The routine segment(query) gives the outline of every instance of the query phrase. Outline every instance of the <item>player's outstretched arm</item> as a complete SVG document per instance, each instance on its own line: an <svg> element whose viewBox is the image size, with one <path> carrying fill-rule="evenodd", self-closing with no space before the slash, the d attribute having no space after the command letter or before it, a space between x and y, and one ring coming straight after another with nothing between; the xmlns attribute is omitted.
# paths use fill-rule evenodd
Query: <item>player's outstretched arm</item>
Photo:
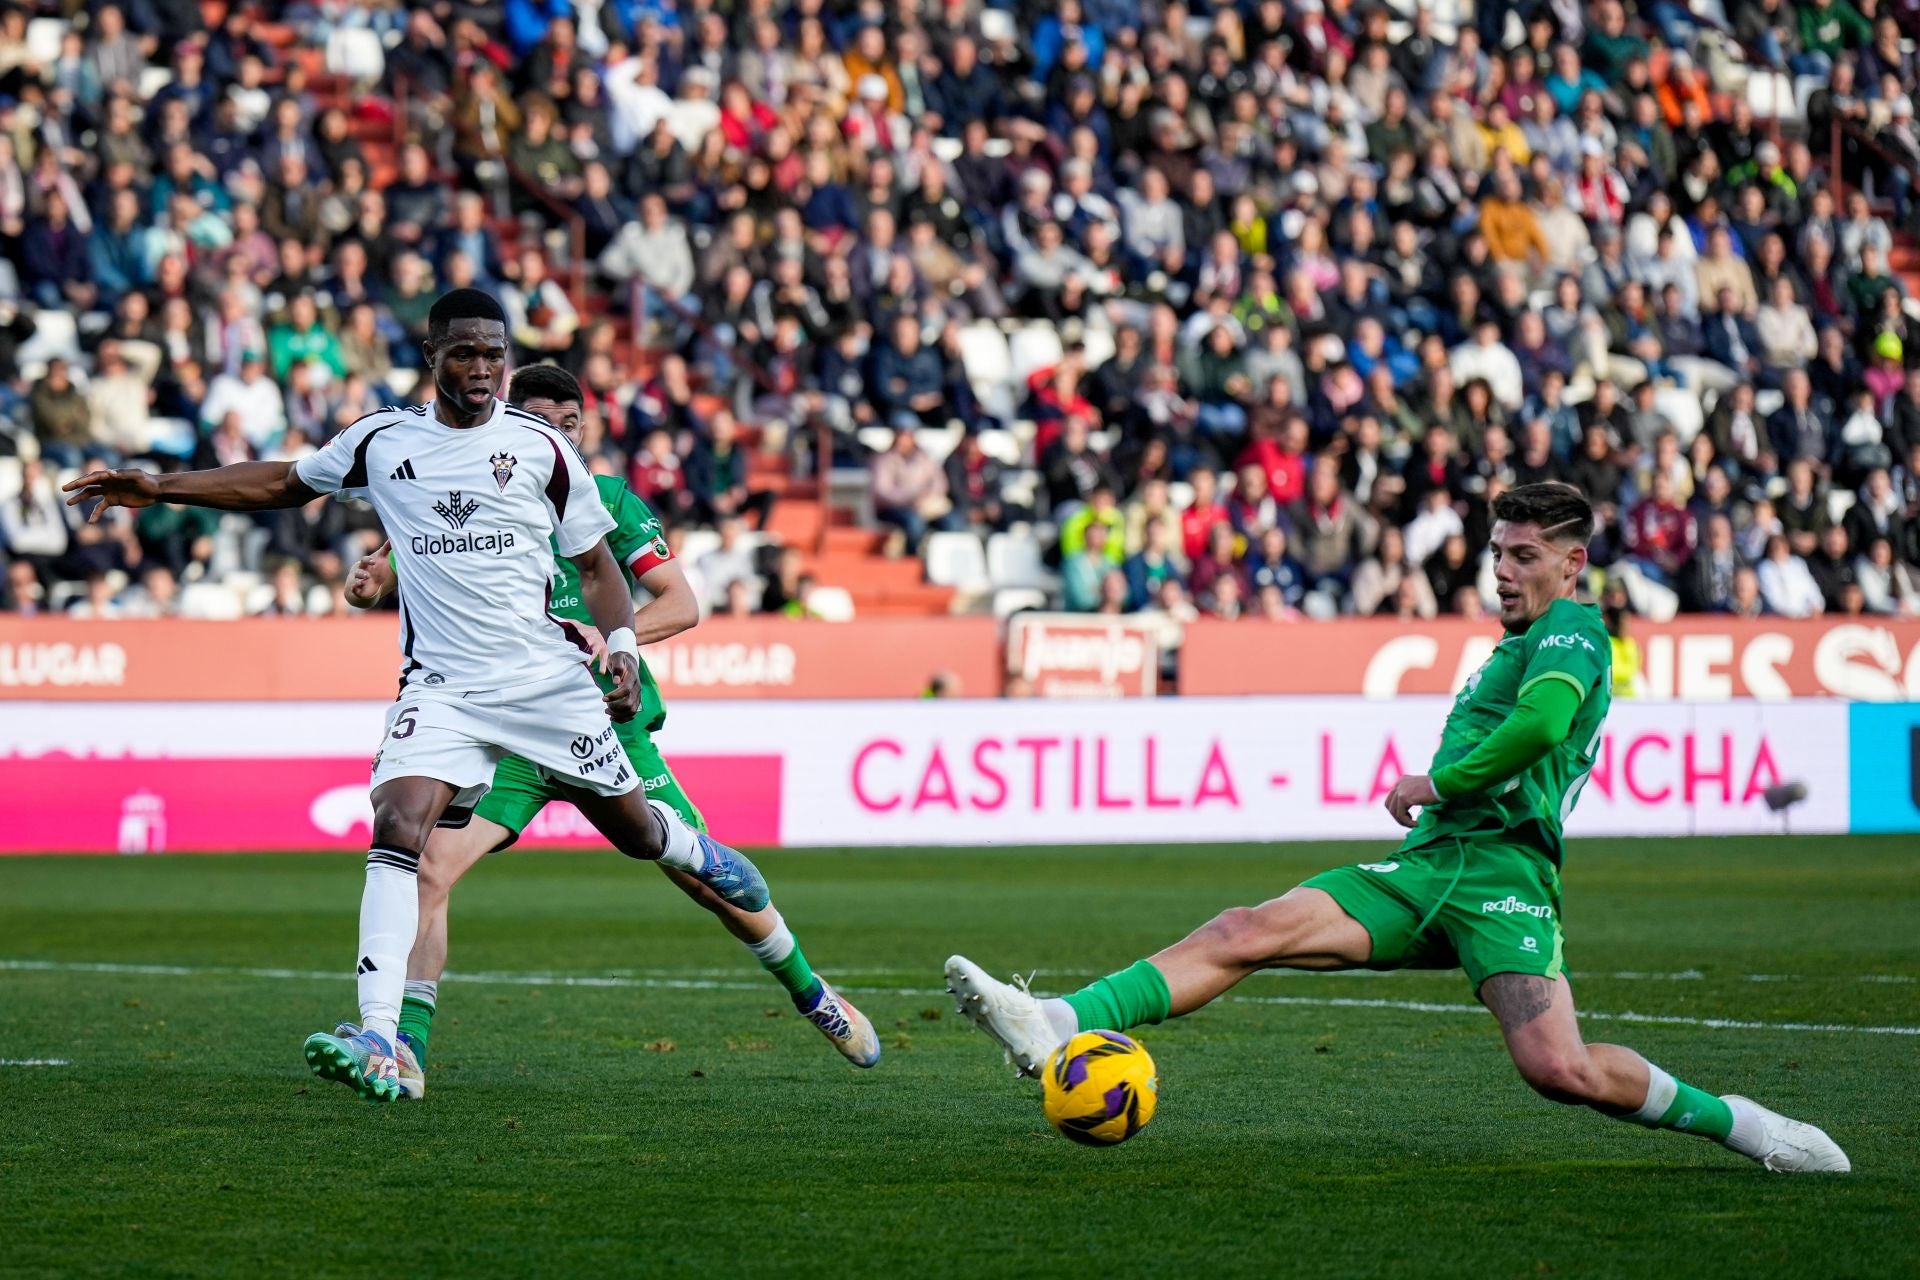
<svg viewBox="0 0 1920 1280"><path fill-rule="evenodd" d="M634 621L637 644L644 646L670 638L694 627L700 620L699 600L678 561L668 561L657 565L636 579L653 597L648 603L636 610Z"/></svg>
<svg viewBox="0 0 1920 1280"><path fill-rule="evenodd" d="M613 676L615 688L604 696L610 717L617 722L629 721L639 712L640 692L634 605L627 581L604 536L583 554L569 557L580 574L581 596L596 627L606 639L607 649L603 669Z"/></svg>
<svg viewBox="0 0 1920 1280"><path fill-rule="evenodd" d="M267 510L300 506L321 495L298 480L291 462L245 462L208 470L161 474L129 469L91 472L62 486L70 506L98 500L88 522L97 522L109 507L141 508L161 502L235 511Z"/></svg>

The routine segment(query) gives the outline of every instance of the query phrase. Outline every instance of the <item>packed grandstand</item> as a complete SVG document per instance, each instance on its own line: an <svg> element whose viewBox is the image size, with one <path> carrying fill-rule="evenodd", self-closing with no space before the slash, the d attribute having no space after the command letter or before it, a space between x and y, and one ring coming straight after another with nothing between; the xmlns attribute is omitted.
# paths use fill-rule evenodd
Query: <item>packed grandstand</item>
<svg viewBox="0 0 1920 1280"><path fill-rule="evenodd" d="M329 501L256 518L161 506L82 525L56 491L78 469L129 462L172 469L305 454L375 406L423 399L419 344L433 296L460 284L495 290L509 309L516 362L557 360L586 388L589 461L651 502L714 612L828 617L1036 609L1260 619L1484 613L1489 502L1510 485L1554 477L1582 486L1602 510L1593 593L1637 614L1920 614L1920 342L1913 305L1915 5L1781 0L1405 5L1327 0L1228 3L761 0L510 0L504 5L131 1L8 6L0 28L0 609L97 617L341 612L344 569L381 537L368 508Z"/></svg>

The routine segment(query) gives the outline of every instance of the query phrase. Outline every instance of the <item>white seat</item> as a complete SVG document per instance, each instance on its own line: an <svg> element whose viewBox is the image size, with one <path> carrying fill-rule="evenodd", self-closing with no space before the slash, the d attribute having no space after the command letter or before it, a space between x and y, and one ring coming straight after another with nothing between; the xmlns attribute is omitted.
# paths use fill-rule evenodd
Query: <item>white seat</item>
<svg viewBox="0 0 1920 1280"><path fill-rule="evenodd" d="M71 312L61 309L41 309L34 316L35 330L17 349L16 360L21 365L61 358L76 364L81 358L77 321Z"/></svg>
<svg viewBox="0 0 1920 1280"><path fill-rule="evenodd" d="M1177 510L1186 511L1193 505L1195 494L1193 485L1184 481L1171 481L1168 486L1169 503Z"/></svg>
<svg viewBox="0 0 1920 1280"><path fill-rule="evenodd" d="M329 73L357 81L370 82L379 80L385 72L385 50L378 34L370 29L341 27L332 31L327 38L325 53L326 66Z"/></svg>
<svg viewBox="0 0 1920 1280"><path fill-rule="evenodd" d="M29 20L25 34L25 44L27 51L33 60L48 67L59 60L64 38L71 25L65 18L43 17Z"/></svg>
<svg viewBox="0 0 1920 1280"><path fill-rule="evenodd" d="M1754 400L1754 414L1763 419L1778 411L1785 403L1784 393L1777 390L1756 390Z"/></svg>
<svg viewBox="0 0 1920 1280"><path fill-rule="evenodd" d="M150 101L172 83L172 72L169 67L149 65L141 70L138 85L138 92L141 102Z"/></svg>
<svg viewBox="0 0 1920 1280"><path fill-rule="evenodd" d="M398 400L404 401L413 391L421 376L418 370L396 367L389 371L385 383Z"/></svg>
<svg viewBox="0 0 1920 1280"><path fill-rule="evenodd" d="M995 592L992 601L992 614L996 620L1003 620L1019 612L1034 610L1046 610L1050 604L1050 598L1047 592L1034 588L1016 587L1003 589Z"/></svg>
<svg viewBox="0 0 1920 1280"><path fill-rule="evenodd" d="M1064 354L1058 330L1050 324L1036 324L1017 330L1012 336L1009 346L1012 381L1018 395L1018 388L1024 387L1029 376L1037 371L1058 364Z"/></svg>
<svg viewBox="0 0 1920 1280"><path fill-rule="evenodd" d="M0 457L0 505L12 499L19 494L23 486L23 464L18 457Z"/></svg>
<svg viewBox="0 0 1920 1280"><path fill-rule="evenodd" d="M982 454L1009 467L1019 466L1023 460L1023 451L1019 440L1008 431L987 428L978 433L977 438Z"/></svg>
<svg viewBox="0 0 1920 1280"><path fill-rule="evenodd" d="M243 616L241 600L238 593L221 583L200 582L187 585L181 591L181 613L183 617L214 620L232 620Z"/></svg>
<svg viewBox="0 0 1920 1280"><path fill-rule="evenodd" d="M833 586L815 586L806 596L806 608L820 620L831 622L845 622L853 620L855 613L854 601L849 591L843 587Z"/></svg>
<svg viewBox="0 0 1920 1280"><path fill-rule="evenodd" d="M1655 391L1654 407L1673 424L1681 447L1685 449L1702 428L1704 416L1698 394L1688 389L1662 386Z"/></svg>
<svg viewBox="0 0 1920 1280"><path fill-rule="evenodd" d="M928 581L936 585L952 587L965 594L976 595L985 593L990 587L986 556L979 538L969 532L934 532L928 535L923 550Z"/></svg>
<svg viewBox="0 0 1920 1280"><path fill-rule="evenodd" d="M1111 358L1116 350L1116 342L1110 330L1091 328L1085 330L1082 336L1082 342L1086 365L1089 370L1097 369Z"/></svg>
<svg viewBox="0 0 1920 1280"><path fill-rule="evenodd" d="M975 322L960 328L958 339L962 363L970 384L987 412L1003 420L1009 419L1018 406L1017 396L1012 384L1011 359L1006 337L996 325L990 322Z"/></svg>
<svg viewBox="0 0 1920 1280"><path fill-rule="evenodd" d="M1828 493L1827 502L1830 519L1837 524L1841 522L1847 513L1857 502L1857 495L1851 490L1834 489Z"/></svg>
<svg viewBox="0 0 1920 1280"><path fill-rule="evenodd" d="M1800 117L1794 83L1787 75L1768 70L1751 69L1744 89L1747 101L1755 116L1762 120L1790 120Z"/></svg>
<svg viewBox="0 0 1920 1280"><path fill-rule="evenodd" d="M891 449L894 438L894 431L887 427L872 426L860 428L856 433L856 440L864 447L876 454L884 453Z"/></svg>
<svg viewBox="0 0 1920 1280"><path fill-rule="evenodd" d="M920 428L914 432L919 448L942 464L956 450L965 434L964 426L950 426L938 428Z"/></svg>
<svg viewBox="0 0 1920 1280"><path fill-rule="evenodd" d="M706 529L690 529L685 532L681 550L679 554L682 559L690 564L696 563L708 552L718 549L722 539L717 531Z"/></svg>
<svg viewBox="0 0 1920 1280"><path fill-rule="evenodd" d="M1042 558L1042 544L1035 534L995 533L989 537L986 545L987 575L995 588L1021 587L1051 592L1057 585L1056 576L1047 569Z"/></svg>

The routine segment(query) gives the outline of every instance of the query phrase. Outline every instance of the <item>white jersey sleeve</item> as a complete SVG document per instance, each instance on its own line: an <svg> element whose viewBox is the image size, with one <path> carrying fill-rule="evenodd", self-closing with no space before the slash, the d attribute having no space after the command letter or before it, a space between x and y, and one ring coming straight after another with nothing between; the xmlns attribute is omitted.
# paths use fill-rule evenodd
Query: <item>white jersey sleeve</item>
<svg viewBox="0 0 1920 1280"><path fill-rule="evenodd" d="M553 516L555 550L558 555L569 557L583 554L616 528L616 522L603 503L592 475L573 446L544 422L537 430L552 446L553 468L544 490L544 499Z"/></svg>
<svg viewBox="0 0 1920 1280"><path fill-rule="evenodd" d="M365 499L368 495L367 450L376 434L405 419L397 416L407 411L388 408L376 411L354 422L317 451L294 464L294 477L308 488L318 493Z"/></svg>

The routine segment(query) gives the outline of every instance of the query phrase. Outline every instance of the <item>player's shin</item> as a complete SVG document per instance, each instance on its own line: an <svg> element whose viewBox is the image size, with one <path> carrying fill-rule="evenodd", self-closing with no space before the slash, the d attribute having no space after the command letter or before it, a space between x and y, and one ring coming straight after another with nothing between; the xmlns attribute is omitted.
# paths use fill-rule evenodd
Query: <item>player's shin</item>
<svg viewBox="0 0 1920 1280"><path fill-rule="evenodd" d="M1651 1062L1645 1062L1649 1080L1646 1098L1638 1109L1622 1117L1649 1128L1668 1129L1707 1137L1724 1144L1732 1134L1735 1120L1729 1104L1717 1096L1682 1082Z"/></svg>
<svg viewBox="0 0 1920 1280"><path fill-rule="evenodd" d="M376 844L369 851L360 917L360 935L357 971L362 1027L391 1040L397 1031L406 980L406 966L418 924L417 851Z"/></svg>
<svg viewBox="0 0 1920 1280"><path fill-rule="evenodd" d="M1104 977L1061 999L1042 1002L1044 1011L1064 1040L1080 1030L1098 1029L1124 1031L1140 1025L1161 1023L1171 1015L1171 996L1165 976L1149 961L1144 959L1123 970ZM1067 1015L1071 1015L1073 1025L1067 1025Z"/></svg>

